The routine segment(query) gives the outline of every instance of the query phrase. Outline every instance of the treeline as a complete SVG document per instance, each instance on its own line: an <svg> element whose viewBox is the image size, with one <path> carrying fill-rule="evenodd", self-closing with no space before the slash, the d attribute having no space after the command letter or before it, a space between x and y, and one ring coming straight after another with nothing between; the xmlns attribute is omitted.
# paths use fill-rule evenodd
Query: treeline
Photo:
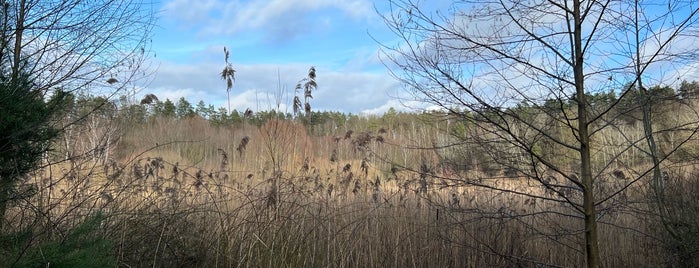
<svg viewBox="0 0 699 268"><path fill-rule="evenodd" d="M249 109L242 111L234 109L230 112L224 107L216 107L201 100L194 105L183 97L174 102L170 99L160 100L153 94L149 94L139 101L131 100L126 96L122 96L118 99L109 99L102 96L78 95L71 96L71 104L67 110L67 116L74 119L89 115L107 119L118 120L121 124L129 125L148 124L154 120L169 119L182 120L194 118L204 119L214 127L234 127L247 124L259 127L271 119L292 120L297 120L305 126L309 132L322 133L340 128L345 128L349 125L369 118L376 119L381 122L390 122L397 123L397 118L408 118L408 113L398 112L392 108L382 116L361 116L357 114L334 111L311 111L310 114L284 112L273 110L253 111ZM374 122L372 128L380 128L380 123Z"/></svg>
<svg viewBox="0 0 699 268"><path fill-rule="evenodd" d="M600 92L590 93L586 95L586 99L593 112L599 113L611 108L615 111L614 115L632 116L634 112L637 112L644 103L648 103L652 106L661 106L673 102L678 103L699 97L699 82L695 81L689 82L684 80L677 89L667 86L653 86L647 89L647 93L648 101L643 99L643 95L640 89L630 86L626 86L618 91L612 90L605 92ZM519 103L513 107L507 108L512 114L516 114L525 115L530 114L534 111L542 111L548 113L559 113L574 108L577 102L577 98L574 95L570 98L551 98L539 103L523 102Z"/></svg>
<svg viewBox="0 0 699 268"><path fill-rule="evenodd" d="M579 161L577 152L559 145L576 139L576 134L563 130L576 123L573 116L577 107L578 98L574 96L568 98L553 98L538 102L524 102L503 107L485 107L481 110L464 110L454 109L447 113L441 113L443 120L450 122L447 129L450 135L450 140L444 143L444 149L437 150L440 164L445 165L457 172L465 172L476 170L491 177L503 176L514 177L527 171L528 165L523 165L531 155L536 155L537 159L531 162L544 161L573 171ZM699 96L699 81L690 82L684 81L676 88L665 86L653 86L643 90L627 86L624 90L613 90L588 94L585 98L589 105L589 116L601 118L590 126L594 134L592 165L600 169L606 168L610 159L616 159L615 163L634 167L644 164L647 160L645 152L640 147L643 143L644 132L642 127L643 113L642 107L648 104L655 138L661 157L668 157L670 161L679 162L695 159L698 152L694 144L698 144L687 127L696 122L696 115L692 112ZM524 139L530 139L534 141L526 146L519 147L506 143L492 142L496 137L507 131L517 133ZM636 141L641 145L622 150L620 145L630 141ZM681 143L686 143L687 146L674 150ZM509 127L501 130L497 125Z"/></svg>
<svg viewBox="0 0 699 268"><path fill-rule="evenodd" d="M117 114L128 121L134 123L145 123L162 118L184 119L198 117L203 118L215 126L233 126L245 123L260 126L272 118L279 119L296 119L306 122L310 121L312 125L319 125L332 122L338 125L342 125L352 118L358 117L358 115L341 113L332 111L312 112L310 119L303 114L294 115L288 112L280 112L275 110L261 111L253 111L249 109L242 111L234 109L230 112L224 107L217 108L201 100L195 105L183 97L174 102L169 99L162 101L152 94L147 94L138 104L124 96L117 100L109 100L101 96L80 95L75 98L75 109L82 110L100 109L108 113Z"/></svg>
<svg viewBox="0 0 699 268"><path fill-rule="evenodd" d="M74 117L89 114L99 109L98 116L119 119L122 123L133 124L145 124L154 120L166 118L178 119L199 118L206 120L214 127L233 127L248 124L260 127L270 119L297 120L305 125L310 133L320 134L330 132L339 128L347 128L347 125L367 118L378 119L370 123L369 128L396 127L407 124L412 120L424 121L429 119L409 113L399 112L392 108L381 116L363 116L335 111L312 111L308 114L276 111L277 110L253 111L249 109L242 111L235 109L229 112L225 107L216 107L201 100L194 104L182 97L175 101L169 99L161 100L154 94L147 94L140 101L123 96L117 100L104 98L103 96L79 95L72 97L74 103L68 107ZM628 121L638 119L634 114L644 102L639 89L632 88L620 93L613 90L588 94L587 99L594 110L602 111L613 106L616 113ZM648 89L651 105L663 105L663 102L688 100L699 96L699 81L688 82L684 80L677 89L667 86L655 86ZM532 116L540 112L559 113L575 106L576 101L574 96L570 99L556 98L548 99L540 103L522 102L510 107L503 107L511 114L522 116ZM422 115L449 114L441 111L424 111ZM457 107L456 112L477 115L471 111L460 111Z"/></svg>

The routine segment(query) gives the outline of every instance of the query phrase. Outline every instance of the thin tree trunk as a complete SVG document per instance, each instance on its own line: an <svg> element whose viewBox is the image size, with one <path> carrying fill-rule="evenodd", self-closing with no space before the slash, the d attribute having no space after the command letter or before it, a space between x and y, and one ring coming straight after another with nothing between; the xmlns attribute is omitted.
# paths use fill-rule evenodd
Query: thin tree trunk
<svg viewBox="0 0 699 268"><path fill-rule="evenodd" d="M19 4L17 18L15 33L14 60L12 68L12 78L14 82L19 78L22 44L22 39L24 27L23 23L25 18L25 0L21 0Z"/></svg>
<svg viewBox="0 0 699 268"><path fill-rule="evenodd" d="M583 203L586 249L586 253L587 267L596 268L600 266L600 260L598 242L598 236L596 220L595 201L593 191L593 178L591 168L590 137L588 130L589 123L588 118L588 106L585 93L584 84L583 61L582 29L581 24L580 0L577 0L573 2L574 8L574 51L575 55L574 68L574 74L576 90L576 95L578 102L578 121L581 163L581 179L583 195Z"/></svg>
<svg viewBox="0 0 699 268"><path fill-rule="evenodd" d="M8 26L9 20L8 18L9 14L9 5L5 5L3 4L0 8L2 8L2 27L0 35L1 40L0 41L0 62L5 62L5 58L8 52L9 46L8 30L9 24Z"/></svg>

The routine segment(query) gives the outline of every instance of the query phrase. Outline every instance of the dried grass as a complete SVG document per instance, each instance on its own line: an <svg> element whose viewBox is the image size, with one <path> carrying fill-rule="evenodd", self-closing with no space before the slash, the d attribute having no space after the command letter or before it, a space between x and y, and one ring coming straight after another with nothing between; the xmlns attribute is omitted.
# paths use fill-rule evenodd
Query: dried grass
<svg viewBox="0 0 699 268"><path fill-rule="evenodd" d="M18 205L9 218L13 229L30 225L33 219L44 219L52 233L60 233L95 211L107 212L104 234L117 243L117 254L121 266L181 267L186 266L221 267L244 266L263 267L510 267L579 266L584 263L584 246L579 215L540 186L522 179L476 179L484 175L476 171L461 174L440 172L429 154L406 152L388 145L405 141L388 140L383 143L372 143L372 133L360 131L352 138L352 131L346 131L344 140L337 139L339 133L319 138L309 137L301 127L289 122L277 122L262 128L218 129L203 127L200 131L183 134L169 131L184 128L163 125L149 130L150 136L140 133L141 141L126 137L138 147L157 142L164 145L143 154L129 156L104 168L96 163L86 161L75 166L55 165L25 183L28 189L35 185L37 193L25 203L35 205L35 210ZM647 189L636 185L624 199L613 200L600 217L601 248L604 267L661 266L663 250L657 236L660 231L654 221ZM420 172L382 162L388 155L400 155ZM246 157L227 155L246 139ZM189 135L186 140L203 140L207 142L166 142L185 139L180 135ZM283 158L275 167L270 158ZM187 152L200 152L201 156L193 157ZM317 152L311 148L326 148Z"/></svg>

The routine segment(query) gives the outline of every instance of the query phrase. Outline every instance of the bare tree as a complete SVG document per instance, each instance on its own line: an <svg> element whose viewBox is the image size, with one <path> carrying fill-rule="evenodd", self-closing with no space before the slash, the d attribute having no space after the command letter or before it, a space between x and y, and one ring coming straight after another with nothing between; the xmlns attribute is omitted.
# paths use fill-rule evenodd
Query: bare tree
<svg viewBox="0 0 699 268"><path fill-rule="evenodd" d="M144 77L146 69L142 68L149 53L150 32L154 22L154 12L150 3L136 0L104 0L94 1L76 0L70 1L6 0L2 3L0 27L0 60L15 78L22 71L34 75L43 91L59 88L66 90L93 90L106 89L105 94L114 92L125 87L138 78Z"/></svg>
<svg viewBox="0 0 699 268"><path fill-rule="evenodd" d="M385 23L402 40L398 46L384 45L384 54L394 75L406 84L416 98L440 107L459 120L469 122L470 134L449 145L477 144L483 153L479 155L513 171L510 176L520 176L536 182L553 195L538 195L515 189L507 189L472 181L467 183L569 205L574 213L569 216L582 219L587 267L598 267L600 263L598 228L599 210L625 190L653 173L657 185L660 165L681 146L694 137L697 131L697 119L668 126L661 130L653 128L649 102L637 102L643 113L643 134L635 137L624 131L619 119L626 113L619 108L621 100L640 90L642 96L648 96L645 85L671 85L677 81L680 69L697 58L696 40L699 5L693 1L524 1L460 1L451 5L449 11L431 10L413 0L391 0L391 13L384 15ZM598 190L601 179L620 166L636 170L637 176L612 189ZM673 129L683 132L681 141L660 153L655 143L653 136ZM615 89L619 97L600 102L593 97ZM622 156L637 153L648 157L624 163ZM612 147L604 141L613 136L619 138Z"/></svg>

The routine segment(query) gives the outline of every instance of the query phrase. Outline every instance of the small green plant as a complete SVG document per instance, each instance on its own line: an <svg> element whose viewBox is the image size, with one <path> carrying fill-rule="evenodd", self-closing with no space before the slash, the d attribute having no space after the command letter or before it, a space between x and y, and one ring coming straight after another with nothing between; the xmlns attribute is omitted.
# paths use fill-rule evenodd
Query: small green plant
<svg viewBox="0 0 699 268"><path fill-rule="evenodd" d="M2 249L4 257L0 260L13 267L114 267L117 261L112 254L112 250L113 246L112 242L104 238L100 232L100 227L104 219L103 215L98 213L88 218L82 223L71 230L63 239L46 241L35 245L31 245L33 238L32 232L26 231L13 235L2 238L4 247Z"/></svg>

